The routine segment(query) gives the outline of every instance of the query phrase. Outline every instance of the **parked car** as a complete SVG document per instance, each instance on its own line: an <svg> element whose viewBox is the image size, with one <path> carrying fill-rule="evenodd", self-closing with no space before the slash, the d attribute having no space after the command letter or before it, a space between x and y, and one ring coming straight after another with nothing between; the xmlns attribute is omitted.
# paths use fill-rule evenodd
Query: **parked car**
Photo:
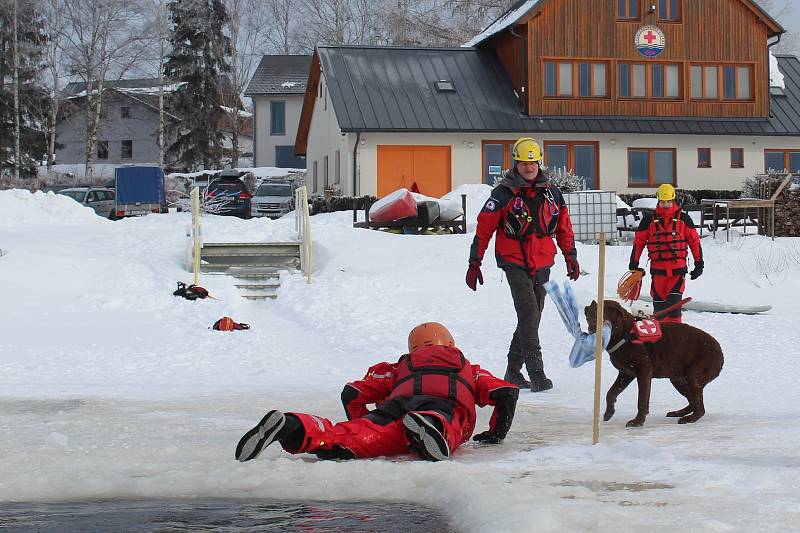
<svg viewBox="0 0 800 533"><path fill-rule="evenodd" d="M202 193L206 211L213 214L237 216L241 218L251 218L251 203L252 195L245 184L238 176L237 172L227 173L223 172L217 177L210 181L207 188Z"/></svg>
<svg viewBox="0 0 800 533"><path fill-rule="evenodd" d="M64 189L57 191L57 194L68 196L85 206L93 209L97 215L106 217L112 220L116 219L115 212L116 207L114 190L108 188L90 187L74 187Z"/></svg>
<svg viewBox="0 0 800 533"><path fill-rule="evenodd" d="M294 210L294 180L285 180L269 179L264 181L258 186L252 199L252 212L253 216L266 216L272 218L278 218Z"/></svg>

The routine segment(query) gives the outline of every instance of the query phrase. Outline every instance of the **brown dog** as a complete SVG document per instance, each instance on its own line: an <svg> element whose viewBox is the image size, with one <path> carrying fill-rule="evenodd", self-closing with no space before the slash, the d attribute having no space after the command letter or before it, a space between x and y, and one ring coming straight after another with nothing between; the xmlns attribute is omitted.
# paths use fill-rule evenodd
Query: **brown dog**
<svg viewBox="0 0 800 533"><path fill-rule="evenodd" d="M663 335L661 339L649 345L649 351L644 345L626 342L611 353L610 358L619 375L606 394L607 406L603 417L606 422L613 416L618 395L636 378L638 386L638 410L635 418L627 422L626 427L642 426L649 411L649 401L652 378L669 378L674 387L688 400L689 405L680 410L668 412L666 417L680 417L678 423L693 423L704 415L703 388L720 374L723 364L723 354L719 343L709 334L686 323L661 323ZM635 318L616 301L604 301L604 320L611 325L612 333L608 348L612 348L631 331ZM594 300L585 310L590 332L595 332L597 304Z"/></svg>

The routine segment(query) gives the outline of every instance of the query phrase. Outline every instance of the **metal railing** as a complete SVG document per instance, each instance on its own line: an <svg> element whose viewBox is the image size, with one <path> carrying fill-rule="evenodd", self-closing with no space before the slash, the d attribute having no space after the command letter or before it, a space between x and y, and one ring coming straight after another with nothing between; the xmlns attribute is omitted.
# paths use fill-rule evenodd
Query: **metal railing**
<svg viewBox="0 0 800 533"><path fill-rule="evenodd" d="M307 276L307 283L311 284L313 251L312 250L312 236L307 188L306 185L295 189L295 226L300 242L300 251L301 271Z"/></svg>

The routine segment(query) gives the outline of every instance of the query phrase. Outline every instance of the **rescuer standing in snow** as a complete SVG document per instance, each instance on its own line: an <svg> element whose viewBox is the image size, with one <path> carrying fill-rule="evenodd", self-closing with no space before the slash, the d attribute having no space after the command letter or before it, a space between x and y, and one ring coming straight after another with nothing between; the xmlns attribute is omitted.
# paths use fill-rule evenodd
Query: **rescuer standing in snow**
<svg viewBox="0 0 800 533"><path fill-rule="evenodd" d="M528 387L534 392L552 389L552 381L545 376L538 330L546 294L543 284L548 281L556 253L554 237L565 258L568 277L573 281L579 279L580 271L569 212L561 192L541 169L542 155L539 144L531 138L518 139L511 150L515 165L505 172L501 181L493 190L478 216L476 234L471 247L466 283L471 290L476 290L477 282L484 283L480 266L491 237L496 233L495 254L498 266L504 270L509 284L517 316L517 323L508 352L508 364L504 379L521 387ZM526 381L521 372L523 362L531 380Z"/></svg>
<svg viewBox="0 0 800 533"><path fill-rule="evenodd" d="M703 272L704 264L699 236L692 220L687 213L681 211L676 199L676 191L671 184L661 184L658 189L656 195L658 202L654 216L650 213L644 215L636 232L629 267L633 271L644 271L639 266L639 261L645 247L647 247L650 263L650 272L652 277L651 294L655 313L681 302L685 287L685 277L688 271L687 258L690 250L694 260L694 268L690 274L690 279L695 281ZM676 307L660 320L664 322L682 322L682 308Z"/></svg>

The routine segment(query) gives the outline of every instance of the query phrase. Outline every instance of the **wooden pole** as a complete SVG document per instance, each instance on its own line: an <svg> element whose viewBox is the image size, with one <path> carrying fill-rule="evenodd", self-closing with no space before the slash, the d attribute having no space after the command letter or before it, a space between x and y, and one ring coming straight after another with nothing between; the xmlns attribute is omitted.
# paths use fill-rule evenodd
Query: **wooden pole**
<svg viewBox="0 0 800 533"><path fill-rule="evenodd" d="M595 331L596 336L595 353L595 378L594 401L593 424L593 444L599 443L599 421L601 390L601 366L603 347L603 331L604 319L603 315L604 307L604 282L605 260L605 233L600 231L599 238L598 284L597 309Z"/></svg>
<svg viewBox="0 0 800 533"><path fill-rule="evenodd" d="M199 284L200 256L200 210L199 189L198 187L194 187L191 192L193 227L193 238L194 260L194 283L195 285Z"/></svg>

